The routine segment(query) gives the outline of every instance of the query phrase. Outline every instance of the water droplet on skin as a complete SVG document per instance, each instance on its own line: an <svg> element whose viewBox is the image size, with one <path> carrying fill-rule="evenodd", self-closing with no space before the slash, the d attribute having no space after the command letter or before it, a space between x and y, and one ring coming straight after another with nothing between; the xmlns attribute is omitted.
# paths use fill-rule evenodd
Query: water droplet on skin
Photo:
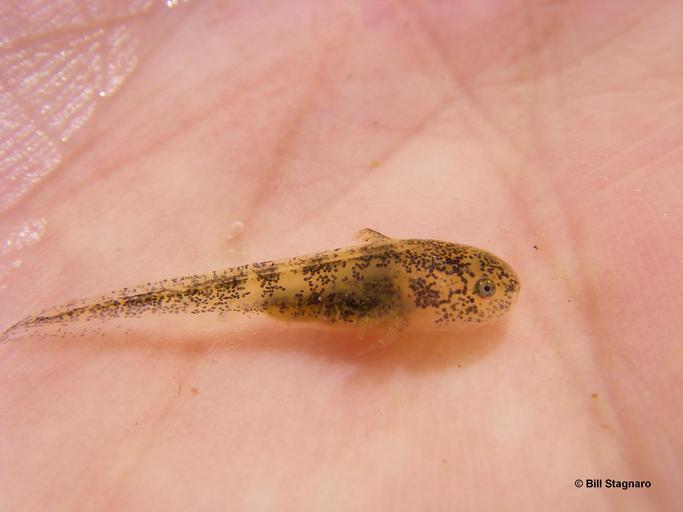
<svg viewBox="0 0 683 512"><path fill-rule="evenodd" d="M240 221L234 221L230 229L230 231L228 235L228 240L234 240L239 237L244 230L245 226L243 225L245 224Z"/></svg>
<svg viewBox="0 0 683 512"><path fill-rule="evenodd" d="M188 3L189 0L166 0L165 3L166 7L171 8L173 8L177 6L181 3Z"/></svg>
<svg viewBox="0 0 683 512"><path fill-rule="evenodd" d="M0 246L0 255L4 256L12 252L20 250L27 246L37 243L44 235L47 222L45 218L34 220L29 220L7 235Z"/></svg>
<svg viewBox="0 0 683 512"><path fill-rule="evenodd" d="M5 288L4 282L10 273L21 266L22 260L16 257L16 252L35 244L44 236L47 221L44 217L27 221L5 236L0 245L0 290Z"/></svg>

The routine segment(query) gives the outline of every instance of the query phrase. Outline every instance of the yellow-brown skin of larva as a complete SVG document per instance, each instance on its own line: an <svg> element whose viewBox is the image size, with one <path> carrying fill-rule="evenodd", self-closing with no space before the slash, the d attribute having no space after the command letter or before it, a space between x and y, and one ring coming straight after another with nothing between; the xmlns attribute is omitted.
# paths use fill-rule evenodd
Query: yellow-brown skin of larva
<svg viewBox="0 0 683 512"><path fill-rule="evenodd" d="M132 288L125 288L101 297L56 307L18 322L1 336L0 341L10 341L19 335L40 328L48 329L78 322L105 321L118 318L171 314L200 314L232 312L263 313L288 321L310 321L330 324L397 327L414 326L427 328L488 322L505 314L515 301L520 289L519 279L507 263L486 251L469 246L433 240L394 240L368 228L357 234L363 245L279 261L263 262L200 275L169 279Z"/></svg>
<svg viewBox="0 0 683 512"><path fill-rule="evenodd" d="M468 246L432 240L393 240L367 228L357 235L366 243L358 248L340 249L311 258L293 260L287 272L279 272L278 281L282 287L268 294L266 312L287 320L320 320L333 323L422 327L428 328L488 322L501 316L510 309L520 290L519 279L509 265L499 258L483 250Z"/></svg>

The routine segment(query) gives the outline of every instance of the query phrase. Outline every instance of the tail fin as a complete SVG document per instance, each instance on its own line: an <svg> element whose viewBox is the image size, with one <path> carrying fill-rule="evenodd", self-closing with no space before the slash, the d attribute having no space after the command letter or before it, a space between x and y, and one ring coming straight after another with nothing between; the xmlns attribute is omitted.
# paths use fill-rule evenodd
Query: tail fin
<svg viewBox="0 0 683 512"><path fill-rule="evenodd" d="M78 322L100 322L115 319L155 315L188 313L192 314L207 313L219 313L244 309L248 309L249 304L244 301L249 292L247 284L250 274L247 266L208 274L164 280L135 288L124 288L100 297L69 303L46 310L38 314L26 317L12 326L0 336L0 344L10 342L36 330L43 328L55 335L53 326L64 326Z"/></svg>

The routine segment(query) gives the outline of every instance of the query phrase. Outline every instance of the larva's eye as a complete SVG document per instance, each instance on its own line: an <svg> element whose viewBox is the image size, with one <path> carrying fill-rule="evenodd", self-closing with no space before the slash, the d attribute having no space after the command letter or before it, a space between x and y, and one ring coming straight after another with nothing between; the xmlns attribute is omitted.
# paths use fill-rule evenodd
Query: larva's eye
<svg viewBox="0 0 683 512"><path fill-rule="evenodd" d="M477 281L474 288L476 294L483 298L488 298L494 295L496 289L495 284L491 279L487 278L482 278Z"/></svg>

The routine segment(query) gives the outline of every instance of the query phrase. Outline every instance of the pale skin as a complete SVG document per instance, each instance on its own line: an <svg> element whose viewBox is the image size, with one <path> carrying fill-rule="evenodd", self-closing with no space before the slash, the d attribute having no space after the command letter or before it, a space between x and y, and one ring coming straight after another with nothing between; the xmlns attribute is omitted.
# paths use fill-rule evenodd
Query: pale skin
<svg viewBox="0 0 683 512"><path fill-rule="evenodd" d="M210 3L191 4L182 17L148 17L139 69L69 144L65 161L54 175L0 220L10 226L27 217L47 217L49 229L43 241L26 251L3 291L0 330L45 307L152 280L330 249L350 243L356 230L369 226L398 238L429 238L476 245L502 256L515 270L524 286L515 307L499 321L474 331L434 335L406 334L386 348L364 352L364 340L346 331L257 319L202 331L201 321L179 319L114 338L30 339L0 347L0 509L18 510L214 510L477 510L508 509L673 510L682 508L683 448L680 262L682 168L680 98L683 5L633 1L609 7L571 2L512 6L345 3L269 5L219 9ZM620 490L575 488L576 478L650 479L652 488ZM234 220L245 224L242 234L230 231Z"/></svg>

